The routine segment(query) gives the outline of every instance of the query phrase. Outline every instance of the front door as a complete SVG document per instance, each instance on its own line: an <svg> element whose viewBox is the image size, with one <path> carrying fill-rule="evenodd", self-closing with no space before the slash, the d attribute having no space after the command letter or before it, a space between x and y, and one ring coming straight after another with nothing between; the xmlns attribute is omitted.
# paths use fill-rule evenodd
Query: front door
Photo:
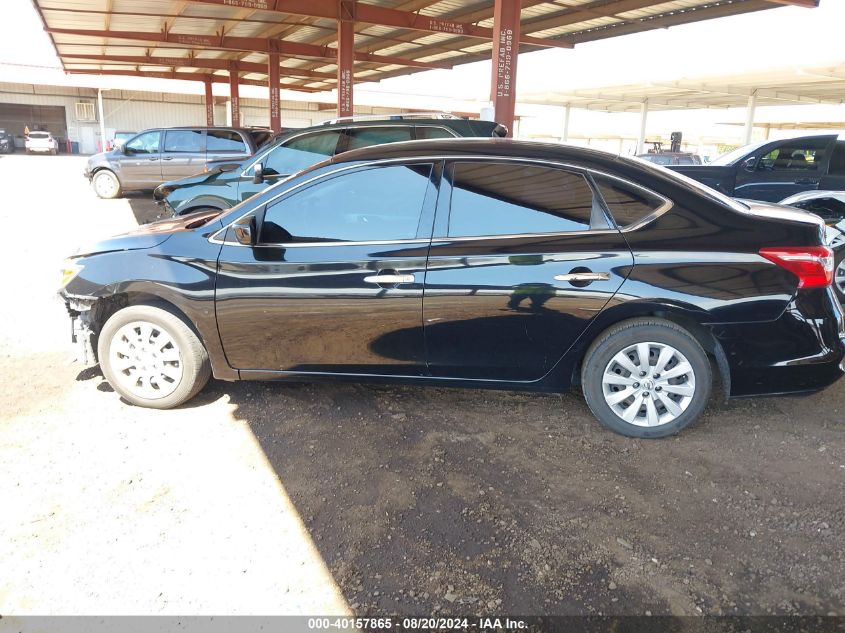
<svg viewBox="0 0 845 633"><path fill-rule="evenodd" d="M229 365L241 370L378 375L422 375L425 367L422 322L422 294L436 193L431 162L400 166L366 167L329 175L316 182L295 187L267 204L263 213L257 212L259 243L252 248L225 242L219 257L216 304L219 331Z"/></svg>
<svg viewBox="0 0 845 633"><path fill-rule="evenodd" d="M205 131L198 129L171 129L164 132L164 143L161 160L162 181L167 181L185 178L201 172L206 164L206 146Z"/></svg>
<svg viewBox="0 0 845 633"><path fill-rule="evenodd" d="M433 376L450 378L531 381L542 378L556 364L621 285L634 260L619 230L611 229L603 206L583 173L532 164L480 160L454 163L447 171L447 179L442 186L427 270L424 303L424 326L429 368Z"/></svg>
<svg viewBox="0 0 845 633"><path fill-rule="evenodd" d="M136 189L153 188L162 182L161 176L160 131L156 130L140 134L125 143L122 151L117 154L117 161L119 168L119 174L122 186L128 189Z"/></svg>
<svg viewBox="0 0 845 633"><path fill-rule="evenodd" d="M787 140L765 146L759 150L759 156L753 168L747 168L741 164L738 168L734 197L763 201L777 202L796 193L818 189L820 181L826 172L835 136L820 136Z"/></svg>

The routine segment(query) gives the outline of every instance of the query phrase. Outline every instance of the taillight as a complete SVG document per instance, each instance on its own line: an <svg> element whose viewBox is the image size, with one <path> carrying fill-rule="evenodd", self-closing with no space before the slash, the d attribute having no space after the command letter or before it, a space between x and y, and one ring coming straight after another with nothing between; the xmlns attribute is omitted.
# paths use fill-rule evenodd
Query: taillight
<svg viewBox="0 0 845 633"><path fill-rule="evenodd" d="M832 250L826 246L810 246L808 247L769 247L761 249L758 253L762 256L796 275L799 279L798 288L813 288L829 286L832 282L834 269L834 258Z"/></svg>

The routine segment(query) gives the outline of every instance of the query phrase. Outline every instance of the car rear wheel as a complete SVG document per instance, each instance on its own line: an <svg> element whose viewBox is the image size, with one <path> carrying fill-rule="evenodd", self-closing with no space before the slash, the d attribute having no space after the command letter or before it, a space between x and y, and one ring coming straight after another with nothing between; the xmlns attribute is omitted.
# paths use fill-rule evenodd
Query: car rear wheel
<svg viewBox="0 0 845 633"><path fill-rule="evenodd" d="M189 400L204 387L210 376L210 365L206 351L196 334L181 318L163 307L147 305L125 307L110 317L100 332L98 347L99 360L104 375L112 387L125 399L135 405L160 409L172 408Z"/></svg>
<svg viewBox="0 0 845 633"><path fill-rule="evenodd" d="M93 182L93 187L96 193L100 198L107 199L112 199L118 197L121 192L121 188L120 183L115 174L107 170L101 170L94 175Z"/></svg>
<svg viewBox="0 0 845 633"><path fill-rule="evenodd" d="M699 417L708 403L712 386L712 372L706 353L691 334L676 324L658 319L634 319L614 326L600 336L586 354L582 370L582 382L585 398L592 412L603 426L622 435L641 438L660 438L677 433Z"/></svg>

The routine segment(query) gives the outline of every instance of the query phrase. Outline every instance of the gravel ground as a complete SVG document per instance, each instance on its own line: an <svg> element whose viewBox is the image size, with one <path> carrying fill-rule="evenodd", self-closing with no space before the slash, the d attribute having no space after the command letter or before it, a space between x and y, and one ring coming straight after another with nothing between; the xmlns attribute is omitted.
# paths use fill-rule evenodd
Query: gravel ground
<svg viewBox="0 0 845 633"><path fill-rule="evenodd" d="M0 254L6 297L0 319L0 560L0 614L254 613L461 614L845 614L845 401L842 384L809 398L739 401L710 408L699 423L675 439L636 442L600 429L580 397L342 384L211 383L196 400L177 410L160 413L124 405L95 369L68 364L69 323L54 294L60 259L92 236L125 230L156 215L147 195L112 201L97 200L80 174L84 158L13 156L0 158L0 184L13 193L0 210L9 238Z"/></svg>

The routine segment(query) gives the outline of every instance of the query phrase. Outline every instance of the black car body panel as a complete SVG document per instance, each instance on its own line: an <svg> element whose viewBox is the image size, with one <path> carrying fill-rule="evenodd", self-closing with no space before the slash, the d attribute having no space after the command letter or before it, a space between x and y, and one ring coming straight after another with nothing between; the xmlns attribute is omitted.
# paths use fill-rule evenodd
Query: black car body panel
<svg viewBox="0 0 845 633"><path fill-rule="evenodd" d="M444 137L473 137L488 138L495 135L501 127L495 122L457 118L410 118L377 120L347 121L291 130L278 136L253 157L237 162L222 160L209 162L208 171L191 177L162 183L154 192L154 197L164 208L164 215L180 215L207 208L227 209L300 170L331 156L341 154L357 143L380 143L427 138L436 135ZM299 145L305 146L309 139L321 138L327 135L337 135L330 149L321 149L325 154L305 152ZM280 172L268 168L266 164L275 160L288 167ZM255 179L255 163L264 165L264 175L259 179ZM356 135L372 134L382 131L382 135L356 139ZM289 158L284 157L285 153L291 154Z"/></svg>
<svg viewBox="0 0 845 633"><path fill-rule="evenodd" d="M683 166L671 165L668 168L701 182L727 195L750 199L775 202L799 192L815 189L845 189L845 141L834 135L804 137L753 144L733 151L721 165L719 159L708 165Z"/></svg>
<svg viewBox="0 0 845 633"><path fill-rule="evenodd" d="M114 306L162 299L187 317L207 348L215 376L222 379L369 380L563 392L576 380L586 348L609 326L634 317L649 316L672 320L695 334L723 373L723 383L731 396L810 391L827 386L843 374L843 313L830 287L799 291L796 276L758 254L764 246L821 245L823 224L816 216L775 206L745 207L677 178L668 170L590 150L507 140L460 140L394 144L353 151L316 165L231 210L146 227L135 235L141 245L130 250L124 235L123 250L77 257L81 272L62 291L73 316L90 309L93 335ZM573 233L451 237L446 232L455 179L453 165L465 163L519 167L540 165L585 178L594 188L601 177L650 189L668 202L638 223L617 229L606 216L607 207L592 210L591 229ZM392 166L412 170L421 189L417 233L400 240L274 242L245 246L234 240L231 222L253 218L260 236L276 230L268 209L333 179ZM596 275L596 282L557 281L585 268ZM396 284L366 280L384 273L408 279Z"/></svg>

